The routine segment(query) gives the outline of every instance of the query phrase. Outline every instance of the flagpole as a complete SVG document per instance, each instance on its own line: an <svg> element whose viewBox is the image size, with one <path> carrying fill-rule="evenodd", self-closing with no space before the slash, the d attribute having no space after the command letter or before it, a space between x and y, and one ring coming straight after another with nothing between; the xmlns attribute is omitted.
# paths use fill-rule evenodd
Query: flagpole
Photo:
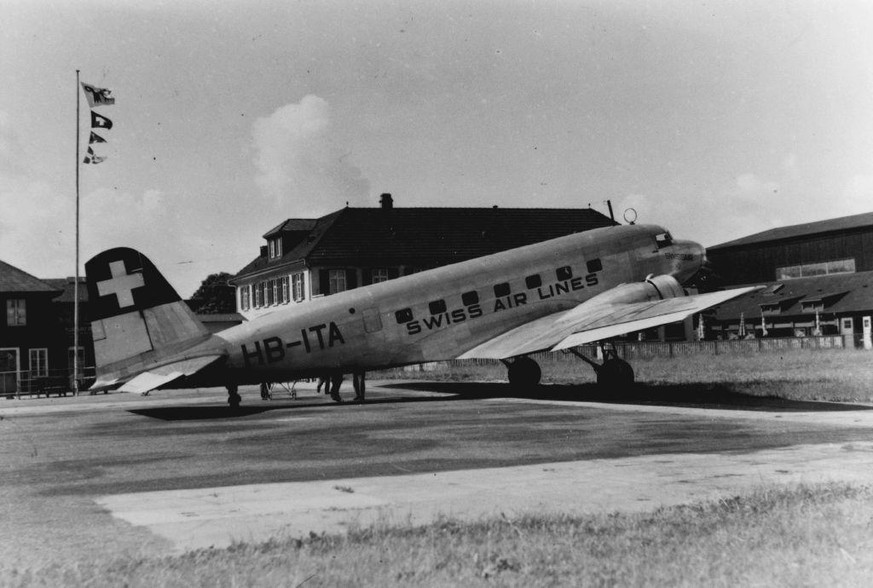
<svg viewBox="0 0 873 588"><path fill-rule="evenodd" d="M74 324L73 377L73 394L78 397L79 389L79 361L78 357L79 339L79 231L80 213L79 178L80 156L79 148L80 134L80 85L79 76L80 70L76 69L76 197L75 224L75 271L74 294Z"/></svg>

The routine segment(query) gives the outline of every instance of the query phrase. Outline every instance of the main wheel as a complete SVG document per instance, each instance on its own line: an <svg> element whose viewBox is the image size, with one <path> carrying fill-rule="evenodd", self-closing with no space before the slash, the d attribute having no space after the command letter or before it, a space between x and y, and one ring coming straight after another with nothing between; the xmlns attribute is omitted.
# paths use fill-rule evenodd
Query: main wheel
<svg viewBox="0 0 873 588"><path fill-rule="evenodd" d="M615 390L620 390L631 387L634 383L634 373L632 368L628 362L617 358L613 358L606 361L597 371L597 381L599 386Z"/></svg>
<svg viewBox="0 0 873 588"><path fill-rule="evenodd" d="M539 365L533 360L527 357L520 357L508 366L508 378L510 386L516 390L523 390L538 385L541 379L541 370Z"/></svg>
<svg viewBox="0 0 873 588"><path fill-rule="evenodd" d="M228 403L231 409L235 410L239 408L241 401L241 396L236 392L231 392L228 396Z"/></svg>

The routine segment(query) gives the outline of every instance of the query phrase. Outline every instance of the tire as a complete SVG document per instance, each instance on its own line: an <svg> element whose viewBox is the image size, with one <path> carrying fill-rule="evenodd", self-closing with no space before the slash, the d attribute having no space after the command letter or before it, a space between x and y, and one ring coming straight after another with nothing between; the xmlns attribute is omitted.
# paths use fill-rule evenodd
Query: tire
<svg viewBox="0 0 873 588"><path fill-rule="evenodd" d="M631 388L634 383L634 371L629 363L621 359L613 358L605 362L597 371L597 381L598 385L611 391L623 391Z"/></svg>
<svg viewBox="0 0 873 588"><path fill-rule="evenodd" d="M538 385L541 379L542 372L540 366L533 360L527 357L521 357L508 366L508 378L510 386L517 391L521 391Z"/></svg>

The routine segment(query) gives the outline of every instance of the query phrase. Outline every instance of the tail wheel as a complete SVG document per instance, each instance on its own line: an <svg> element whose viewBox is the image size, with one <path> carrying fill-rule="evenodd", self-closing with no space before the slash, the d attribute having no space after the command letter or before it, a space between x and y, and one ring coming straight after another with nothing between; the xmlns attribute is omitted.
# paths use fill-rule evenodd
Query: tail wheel
<svg viewBox="0 0 873 588"><path fill-rule="evenodd" d="M542 372L540 366L533 360L527 357L520 357L512 363L508 365L508 379L511 386L516 389L523 389L538 385L541 379Z"/></svg>
<svg viewBox="0 0 873 588"><path fill-rule="evenodd" d="M634 373L630 364L623 360L616 358L612 358L607 360L604 364L597 369L597 381L600 386L606 387L612 389L620 389L632 386L634 383Z"/></svg>

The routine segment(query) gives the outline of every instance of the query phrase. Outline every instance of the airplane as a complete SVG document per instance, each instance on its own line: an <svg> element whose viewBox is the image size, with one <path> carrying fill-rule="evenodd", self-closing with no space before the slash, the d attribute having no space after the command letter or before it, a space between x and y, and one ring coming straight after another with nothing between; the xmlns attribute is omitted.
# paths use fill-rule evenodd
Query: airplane
<svg viewBox="0 0 873 588"><path fill-rule="evenodd" d="M657 225L618 225L590 230L338 293L281 309L211 335L148 258L132 248L114 248L98 254L85 264L97 369L92 391L115 389L145 394L157 388L227 387L230 408L240 406L239 385L287 381L330 374L354 374L356 396L363 400L365 371L443 360L485 358L500 360L507 366L509 385L522 389L539 384L542 370L529 355L535 352L569 350L594 367L598 384L617 389L634 383L633 367L617 356L612 340L617 336L674 322L755 289L751 287L691 295L682 287L705 265L705 248L691 241L673 239L668 231ZM592 341L601 343L602 363L590 359L575 348Z"/></svg>

